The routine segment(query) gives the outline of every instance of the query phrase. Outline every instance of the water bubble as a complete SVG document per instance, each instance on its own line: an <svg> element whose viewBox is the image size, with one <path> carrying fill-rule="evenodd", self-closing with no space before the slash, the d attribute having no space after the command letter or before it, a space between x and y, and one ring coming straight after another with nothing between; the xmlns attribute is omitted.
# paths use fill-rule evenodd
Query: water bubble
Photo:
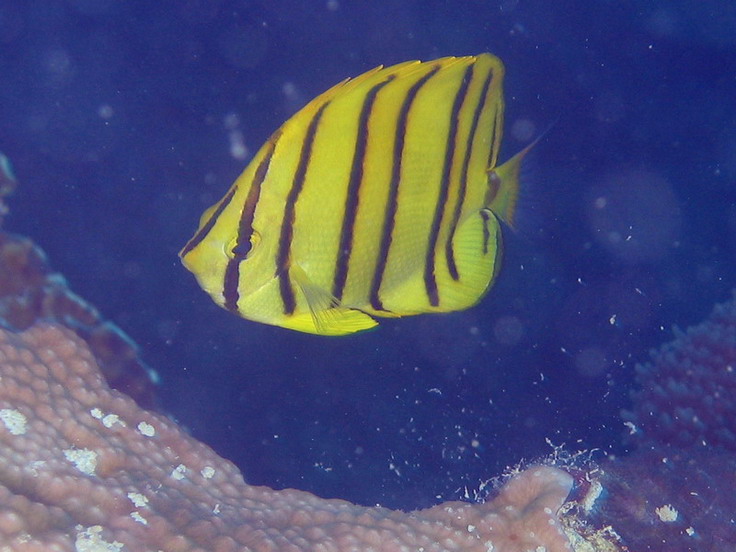
<svg viewBox="0 0 736 552"><path fill-rule="evenodd" d="M512 124L510 132L511 136L518 141L523 142L529 142L538 134L536 126L530 119L524 118L519 118Z"/></svg>
<svg viewBox="0 0 736 552"><path fill-rule="evenodd" d="M677 199L670 183L659 174L644 170L626 170L609 176L589 190L586 201L588 221L594 238L613 255L622 261L633 264L655 261L663 257L674 245L680 233L681 214Z"/></svg>

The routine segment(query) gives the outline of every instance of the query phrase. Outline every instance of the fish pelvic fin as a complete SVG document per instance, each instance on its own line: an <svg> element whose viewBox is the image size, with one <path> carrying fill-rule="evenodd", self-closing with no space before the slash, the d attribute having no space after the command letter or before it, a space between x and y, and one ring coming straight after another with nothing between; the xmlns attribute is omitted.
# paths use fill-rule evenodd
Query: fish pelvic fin
<svg viewBox="0 0 736 552"><path fill-rule="evenodd" d="M293 265L290 269L290 275L297 284L306 300L309 312L292 315L283 323L284 327L300 331L319 335L332 336L346 335L366 330L374 327L378 324L376 320L362 311L340 305L338 300L330 293L310 280L305 271L299 265Z"/></svg>

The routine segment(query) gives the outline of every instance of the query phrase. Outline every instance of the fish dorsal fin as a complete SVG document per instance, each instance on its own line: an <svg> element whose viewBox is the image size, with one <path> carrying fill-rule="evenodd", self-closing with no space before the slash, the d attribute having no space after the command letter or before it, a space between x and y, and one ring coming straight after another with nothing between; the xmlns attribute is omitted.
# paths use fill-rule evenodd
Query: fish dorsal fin
<svg viewBox="0 0 736 552"><path fill-rule="evenodd" d="M307 302L309 312L292 315L283 326L297 330L322 335L345 335L372 328L378 324L372 317L358 310L348 308L340 305L338 300L330 293L323 288L313 283L303 269L298 265L292 265L289 271L291 277L301 291Z"/></svg>
<svg viewBox="0 0 736 552"><path fill-rule="evenodd" d="M453 238L452 246L457 272L457 280L448 272L442 271L438 276L440 304L444 310L456 310L468 308L479 301L489 287L500 265L502 249L500 225L497 218L490 209L481 209L467 215L459 224Z"/></svg>

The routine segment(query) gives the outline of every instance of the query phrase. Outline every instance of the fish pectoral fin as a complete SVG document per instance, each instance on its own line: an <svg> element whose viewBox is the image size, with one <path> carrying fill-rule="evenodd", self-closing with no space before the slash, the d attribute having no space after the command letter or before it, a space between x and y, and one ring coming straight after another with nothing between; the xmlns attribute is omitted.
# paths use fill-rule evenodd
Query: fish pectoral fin
<svg viewBox="0 0 736 552"><path fill-rule="evenodd" d="M361 311L342 306L334 296L323 288L313 283L302 268L294 264L290 269L290 274L305 297L309 310L309 314L294 315L289 322L289 327L306 332L329 336L345 335L372 328L379 324L372 317Z"/></svg>
<svg viewBox="0 0 736 552"><path fill-rule="evenodd" d="M289 269L289 275L296 283L304 295L308 304L310 311L314 312L332 309L339 305L339 301L329 292L320 286L314 284L301 266L294 264Z"/></svg>

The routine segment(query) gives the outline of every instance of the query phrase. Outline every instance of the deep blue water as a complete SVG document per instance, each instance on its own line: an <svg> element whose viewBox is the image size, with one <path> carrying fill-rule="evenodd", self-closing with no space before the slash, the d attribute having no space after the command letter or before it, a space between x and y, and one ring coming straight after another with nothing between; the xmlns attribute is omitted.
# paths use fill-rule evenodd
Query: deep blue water
<svg viewBox="0 0 736 552"><path fill-rule="evenodd" d="M5 228L33 237L76 291L129 333L162 379L159 396L165 409L199 438L242 467L249 482L310 490L320 495L411 508L462 495L511 464L551 453L550 444L623 453L620 409L627 407L635 363L646 360L648 350L671 338L671 326L696 323L736 285L736 5L726 0L625 2L596 1L400 2L190 0L166 4L147 1L75 0L34 3L17 0L0 3L0 149L13 161L20 184ZM527 231L507 235L504 265L497 284L480 305L466 312L382 322L380 330L349 338L323 339L240 320L215 306L181 265L176 254L194 231L202 211L220 197L268 135L310 98L342 79L383 63L485 52L495 52L506 64L506 132L502 153L506 159L551 125L535 150L526 183Z"/></svg>

